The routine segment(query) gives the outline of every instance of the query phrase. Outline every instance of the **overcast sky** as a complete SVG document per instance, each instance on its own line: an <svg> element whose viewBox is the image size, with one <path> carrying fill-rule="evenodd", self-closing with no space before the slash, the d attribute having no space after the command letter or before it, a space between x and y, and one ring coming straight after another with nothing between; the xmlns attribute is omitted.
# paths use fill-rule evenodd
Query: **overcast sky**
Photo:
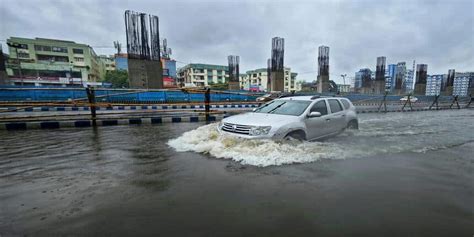
<svg viewBox="0 0 474 237"><path fill-rule="evenodd" d="M120 0L116 1L28 0L0 0L0 41L5 49L5 40L11 36L65 39L90 45L100 54L114 54L113 41L118 40L126 47L124 20L124 11L128 9L157 15L160 19L160 36L167 38L179 67L187 63L205 63L227 65L227 55L233 54L241 56L241 71L266 67L266 61L270 56L271 38L277 36L285 38L285 65L299 73L298 79L310 81L316 79L317 63L317 46L322 45L330 46L330 77L341 83L340 74L345 73L351 78L359 68L369 67L374 70L377 56L386 56L389 64L404 61L411 67L413 61L428 64L428 74L446 73L451 68L461 71L474 71L474 0L462 0L390 1L384 0L362 1L274 1L197 1L193 0L155 1Z"/></svg>

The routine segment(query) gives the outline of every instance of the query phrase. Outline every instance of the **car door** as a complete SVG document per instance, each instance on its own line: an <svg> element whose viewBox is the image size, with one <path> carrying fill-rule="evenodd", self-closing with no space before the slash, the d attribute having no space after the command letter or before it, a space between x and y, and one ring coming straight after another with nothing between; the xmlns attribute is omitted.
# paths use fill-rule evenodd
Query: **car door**
<svg viewBox="0 0 474 237"><path fill-rule="evenodd" d="M329 133L333 133L338 132L346 127L346 123L345 112L343 108L341 103L336 99L327 99L330 111L330 113L327 117L331 120L328 124L329 129Z"/></svg>
<svg viewBox="0 0 474 237"><path fill-rule="evenodd" d="M330 122L330 120L328 120L327 121L329 112L328 109L327 104L325 100L320 100L313 104L308 114L312 112L319 112L321 113L321 117L307 117L305 121L306 126L307 130L306 132L308 141L309 140L314 139L320 137L321 137L329 133L329 130L326 124Z"/></svg>

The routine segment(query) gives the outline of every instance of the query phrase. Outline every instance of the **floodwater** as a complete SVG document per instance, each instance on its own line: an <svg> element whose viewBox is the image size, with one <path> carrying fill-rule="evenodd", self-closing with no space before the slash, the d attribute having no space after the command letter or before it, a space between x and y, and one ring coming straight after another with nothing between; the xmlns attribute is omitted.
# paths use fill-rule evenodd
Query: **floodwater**
<svg viewBox="0 0 474 237"><path fill-rule="evenodd" d="M348 132L322 142L280 143L269 141L245 141L217 135L213 130L214 125L194 123L106 127L96 129L80 129L0 131L0 236L54 236L58 235L97 236L151 235L156 236L412 236L473 236L474 226L474 110L469 110L443 111L360 115L360 132Z"/></svg>

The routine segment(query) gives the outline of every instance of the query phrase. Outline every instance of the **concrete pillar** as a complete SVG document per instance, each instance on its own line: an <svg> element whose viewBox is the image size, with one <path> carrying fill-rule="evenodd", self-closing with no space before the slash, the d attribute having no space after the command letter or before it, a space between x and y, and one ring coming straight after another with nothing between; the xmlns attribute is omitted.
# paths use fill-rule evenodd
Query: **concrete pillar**
<svg viewBox="0 0 474 237"><path fill-rule="evenodd" d="M448 86L444 89L446 90L442 92L442 95L446 96L450 96L453 95L453 86Z"/></svg>
<svg viewBox="0 0 474 237"><path fill-rule="evenodd" d="M162 66L160 61L148 60L133 59L129 59L128 61L130 88L154 89L163 89Z"/></svg>
<svg viewBox="0 0 474 237"><path fill-rule="evenodd" d="M317 83L318 86L317 91L318 93L322 93L329 92L330 86L329 80L329 76L323 75L325 76L318 76Z"/></svg>
<svg viewBox="0 0 474 237"><path fill-rule="evenodd" d="M229 80L228 85L229 90L240 90L239 82L234 82L230 81Z"/></svg>
<svg viewBox="0 0 474 237"><path fill-rule="evenodd" d="M283 92L284 90L284 72L282 71L272 71L271 74L271 83L270 81L271 87L271 91L278 91Z"/></svg>
<svg viewBox="0 0 474 237"><path fill-rule="evenodd" d="M377 94L384 94L385 92L385 81L375 81L374 84L374 93Z"/></svg>
<svg viewBox="0 0 474 237"><path fill-rule="evenodd" d="M425 95L426 93L426 84L417 84L415 85L414 94L417 95Z"/></svg>

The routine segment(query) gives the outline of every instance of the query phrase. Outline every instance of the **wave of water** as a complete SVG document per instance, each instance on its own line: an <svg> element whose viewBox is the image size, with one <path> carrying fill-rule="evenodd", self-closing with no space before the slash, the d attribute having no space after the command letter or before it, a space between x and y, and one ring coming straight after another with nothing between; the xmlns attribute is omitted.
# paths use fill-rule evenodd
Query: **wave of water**
<svg viewBox="0 0 474 237"><path fill-rule="evenodd" d="M360 131L347 131L340 135L321 142L301 142L293 141L289 142L266 140L247 140L219 133L216 128L217 124L209 124L184 133L180 137L170 140L167 144L179 152L196 152L210 155L217 158L230 159L248 165L263 166L313 162L325 159L343 159L355 157L364 157L374 155L381 155L389 153L435 151L454 147L459 144L474 143L473 130L470 124L474 116L474 111L455 111L454 113L465 113L454 123L447 121L453 115L446 112L437 112L382 115L369 115L365 117L360 116ZM431 113L437 113L433 117Z"/></svg>

